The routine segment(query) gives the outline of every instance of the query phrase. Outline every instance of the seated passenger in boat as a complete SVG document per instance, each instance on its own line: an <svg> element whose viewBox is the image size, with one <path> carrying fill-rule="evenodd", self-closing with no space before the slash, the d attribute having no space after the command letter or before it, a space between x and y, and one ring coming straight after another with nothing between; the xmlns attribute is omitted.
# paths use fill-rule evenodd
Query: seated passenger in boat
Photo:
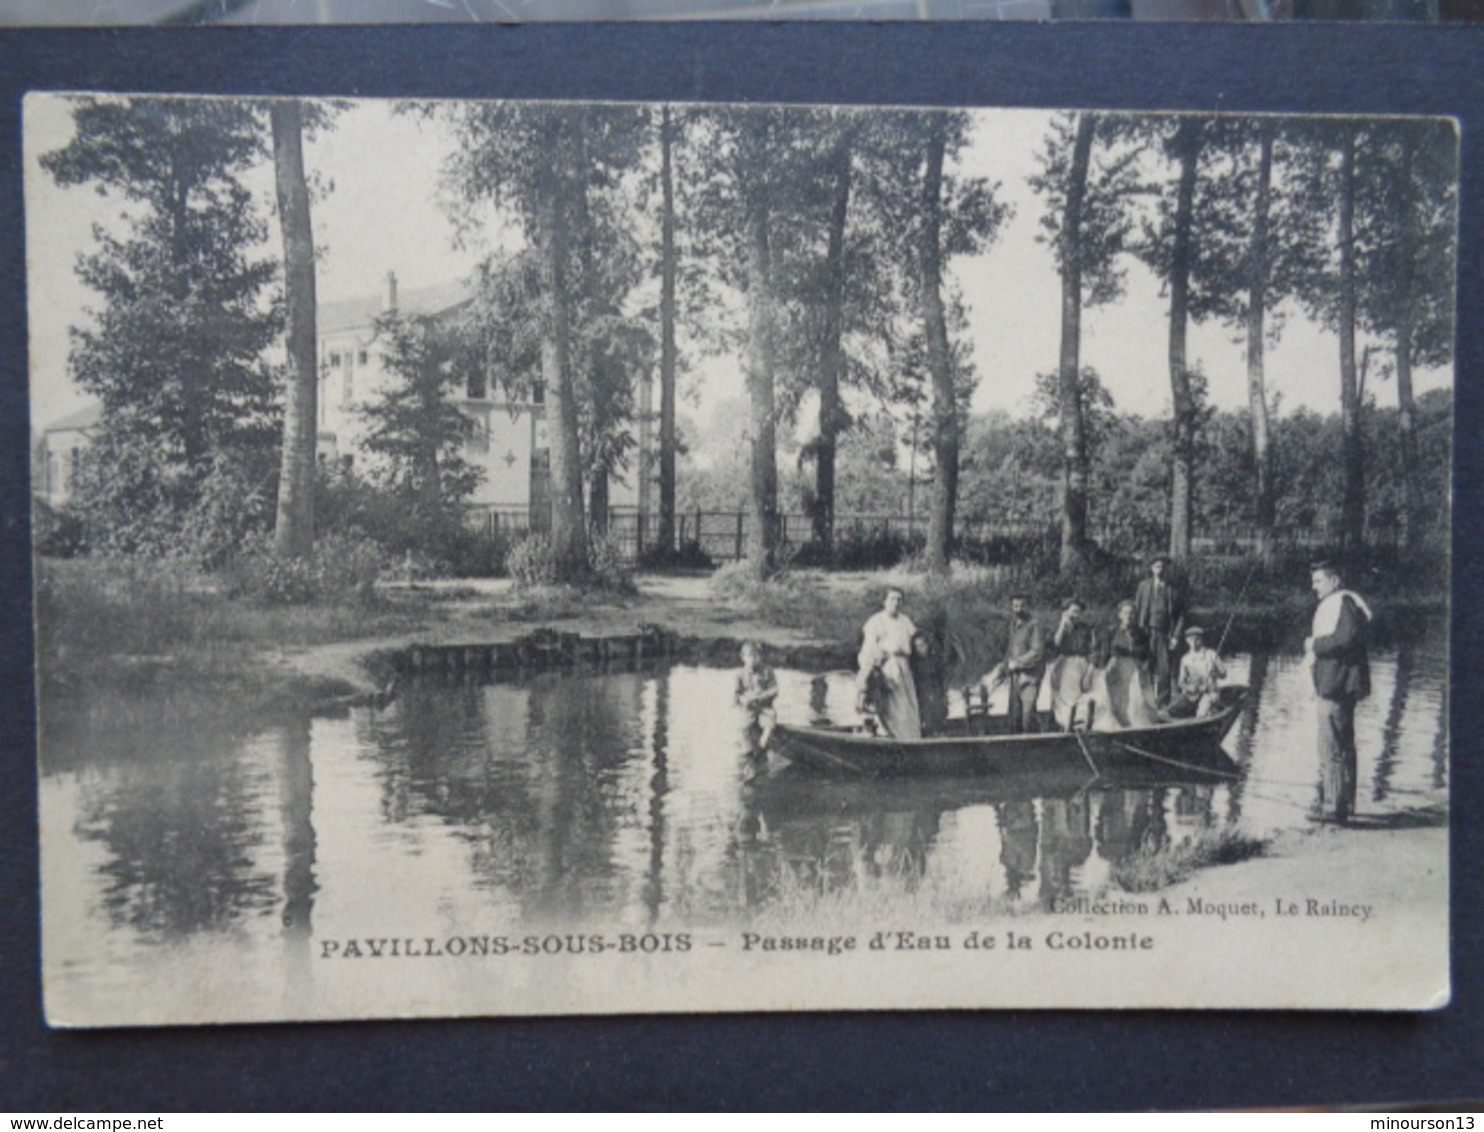
<svg viewBox="0 0 1484 1132"><path fill-rule="evenodd" d="M920 630L913 635L910 666L915 687L917 692L922 736L931 736L942 732L948 718L947 691L947 660L943 649L937 648L927 632Z"/></svg>
<svg viewBox="0 0 1484 1132"><path fill-rule="evenodd" d="M1106 642L1101 651L1100 662L1105 665L1114 658L1130 658L1142 665L1148 666L1150 655L1148 636L1135 622L1136 607L1134 601L1126 600L1119 603L1117 610L1117 623L1105 637Z"/></svg>
<svg viewBox="0 0 1484 1132"><path fill-rule="evenodd" d="M1085 603L1079 598L1074 597L1066 604L1053 636L1053 644L1057 654L1063 657L1077 656L1090 660L1096 656L1098 651L1098 635L1094 626L1084 619Z"/></svg>
<svg viewBox="0 0 1484 1132"><path fill-rule="evenodd" d="M1191 626L1185 632L1188 648L1181 661L1175 696L1167 709L1171 719L1192 718L1203 718L1210 714L1218 702L1220 683L1227 673L1216 651L1205 646L1204 631L1198 626Z"/></svg>
<svg viewBox="0 0 1484 1132"><path fill-rule="evenodd" d="M1049 709L1057 729L1065 731L1086 730L1092 727L1099 712L1099 706L1093 688L1095 670L1086 655L1059 656L1048 669L1045 682L1048 691Z"/></svg>

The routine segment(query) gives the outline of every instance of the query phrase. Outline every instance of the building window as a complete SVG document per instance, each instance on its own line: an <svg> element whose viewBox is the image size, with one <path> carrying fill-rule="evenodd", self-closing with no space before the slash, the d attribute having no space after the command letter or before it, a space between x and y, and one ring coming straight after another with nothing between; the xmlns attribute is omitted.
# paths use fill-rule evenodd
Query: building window
<svg viewBox="0 0 1484 1132"><path fill-rule="evenodd" d="M470 371L466 384L466 396L471 399L481 400L487 398L488 384L485 374L477 370Z"/></svg>
<svg viewBox="0 0 1484 1132"><path fill-rule="evenodd" d="M357 357L357 365L362 366L366 366L368 363L368 352L365 350L359 350Z"/></svg>
<svg viewBox="0 0 1484 1132"><path fill-rule="evenodd" d="M332 351L329 355L329 365L332 367L338 367L342 365L342 355L337 351Z"/></svg>
<svg viewBox="0 0 1484 1132"><path fill-rule="evenodd" d="M544 404L544 382L538 380L533 382L531 393L531 402L538 405Z"/></svg>

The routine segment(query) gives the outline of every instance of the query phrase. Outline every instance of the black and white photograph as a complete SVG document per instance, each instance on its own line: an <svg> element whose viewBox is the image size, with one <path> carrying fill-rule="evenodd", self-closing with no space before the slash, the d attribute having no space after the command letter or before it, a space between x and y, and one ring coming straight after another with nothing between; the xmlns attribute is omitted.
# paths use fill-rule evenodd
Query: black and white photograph
<svg viewBox="0 0 1484 1132"><path fill-rule="evenodd" d="M1460 128L1452 118L817 105L202 97L32 91L23 106L44 1008L64 1028L377 1018L848 1009L1161 1008L1436 1010L1449 1003L1449 616Z"/></svg>

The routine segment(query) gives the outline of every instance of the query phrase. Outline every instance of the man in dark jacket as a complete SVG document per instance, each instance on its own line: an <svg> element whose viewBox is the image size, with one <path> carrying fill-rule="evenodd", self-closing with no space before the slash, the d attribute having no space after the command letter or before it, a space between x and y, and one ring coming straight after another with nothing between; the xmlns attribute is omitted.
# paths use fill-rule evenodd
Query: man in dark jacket
<svg viewBox="0 0 1484 1132"><path fill-rule="evenodd" d="M1320 561L1312 566L1312 588L1319 602L1314 615L1311 635L1305 642L1306 659L1311 665L1317 703L1320 780L1317 816L1343 825L1355 811L1358 763L1354 723L1356 704L1371 692L1367 644L1372 614L1360 595L1344 589L1341 574L1334 564Z"/></svg>
<svg viewBox="0 0 1484 1132"><path fill-rule="evenodd" d="M1150 576L1139 583L1135 599L1135 626L1144 632L1149 646L1158 703L1163 706L1170 702L1176 655L1185 627L1186 604L1183 589L1169 576L1170 558L1160 554L1150 561Z"/></svg>

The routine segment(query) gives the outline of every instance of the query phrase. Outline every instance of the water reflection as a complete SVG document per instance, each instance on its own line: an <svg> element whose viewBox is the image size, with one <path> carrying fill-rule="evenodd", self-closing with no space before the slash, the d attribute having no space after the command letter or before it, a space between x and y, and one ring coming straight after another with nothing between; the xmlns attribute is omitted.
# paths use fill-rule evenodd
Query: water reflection
<svg viewBox="0 0 1484 1132"><path fill-rule="evenodd" d="M1227 742L1243 778L1231 782L1154 766L1142 775L1089 782L1083 770L1005 779L843 782L786 771L752 774L743 714L731 708L731 672L691 667L536 677L517 684L411 687L384 711L359 710L342 719L288 720L249 737L199 724L173 727L134 703L97 702L50 715L41 765L48 968L78 981L120 979L155 948L196 940L231 940L273 956L287 999L309 992L315 938L574 923L620 930L724 924L826 899L924 899L945 916L1015 905L1048 906L1108 886L1115 865L1209 827L1239 826L1258 835L1302 825L1315 779L1312 700L1296 656L1234 658L1231 677L1252 684L1252 702ZM1362 796L1371 812L1399 812L1447 802L1446 649L1439 637L1374 657L1372 696L1360 710ZM780 671L780 716L787 721L850 718L854 696L849 675Z"/></svg>

